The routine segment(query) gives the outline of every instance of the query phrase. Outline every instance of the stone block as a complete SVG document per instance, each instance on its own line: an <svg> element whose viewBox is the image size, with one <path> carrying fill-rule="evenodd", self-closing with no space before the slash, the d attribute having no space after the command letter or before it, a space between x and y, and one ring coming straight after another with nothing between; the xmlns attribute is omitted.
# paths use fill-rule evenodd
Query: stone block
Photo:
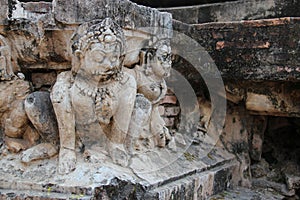
<svg viewBox="0 0 300 200"><path fill-rule="evenodd" d="M283 81L296 80L300 79L299 71L299 48L298 42L300 39L298 32L300 31L300 22L299 17L283 17L285 18L264 19L256 20L234 21L221 22L216 24L214 23L196 24L188 25L174 20L173 24L174 30L184 33L197 41L210 55L218 69L222 73L222 78L240 80L256 80ZM179 71L187 75L191 80L200 82L199 77L195 76L192 69L187 70L188 65L179 66ZM202 64L204 67L206 60L202 59ZM212 74L215 72L207 72Z"/></svg>
<svg viewBox="0 0 300 200"><path fill-rule="evenodd" d="M52 3L48 2L40 1L38 2L30 2L24 3L22 4L24 9L29 12L38 13L50 13L52 10Z"/></svg>
<svg viewBox="0 0 300 200"><path fill-rule="evenodd" d="M182 154L173 162L160 169L146 171L135 169L135 174L130 170L121 171L125 168L116 165L104 164L100 167L98 163L88 163L79 158L80 165L75 171L67 175L61 176L57 174L56 168L57 158L53 157L48 160L40 160L30 164L25 169L23 164L15 161L16 155L9 154L0 161L0 166L12 166L9 168L0 167L0 180L1 186L0 193L0 197L4 199L10 198L19 199L27 198L40 199L101 199L142 199L157 200L162 199L166 200L193 199L198 200L205 199L214 194L231 186L231 179L234 169L239 167L239 162L235 159L234 155L228 153L221 148L210 147L214 149L209 158L209 164L195 154L192 160L187 160ZM192 152L200 152L195 145L188 150L192 155ZM163 162L164 155L158 159ZM204 147L209 149L209 146Z"/></svg>
<svg viewBox="0 0 300 200"><path fill-rule="evenodd" d="M32 77L31 77L33 85L36 88L41 88L43 86L53 86L56 80L57 75L56 72L52 72L48 73L32 73Z"/></svg>
<svg viewBox="0 0 300 200"><path fill-rule="evenodd" d="M81 0L71 0L67 2L63 0L57 0L54 5L54 13L55 19L62 23L69 24L76 24L92 20L97 18L99 19L108 17L112 17L122 27L131 29L135 28L144 27L152 27L150 31L152 35L153 34L157 34L157 31L163 31L159 34L165 35L168 39L171 35L172 19L171 14L164 12L159 12L158 10L151 8L137 5L127 0L117 0L113 1L105 0L79 1ZM164 30L159 30L153 27L158 27L166 29Z"/></svg>
<svg viewBox="0 0 300 200"><path fill-rule="evenodd" d="M174 19L181 21L185 23L194 24L198 23L219 22L237 21L246 20L251 20L267 18L278 18L288 16L299 16L297 9L300 5L298 1L271 0L258 0L254 2L248 1L229 1L203 5L187 6L166 8L162 8L159 10L170 12L173 16ZM185 5L187 4L185 1Z"/></svg>
<svg viewBox="0 0 300 200"><path fill-rule="evenodd" d="M286 182L288 189L292 190L293 189L299 189L300 187L300 177L298 176L286 174L285 175Z"/></svg>
<svg viewBox="0 0 300 200"><path fill-rule="evenodd" d="M167 127L171 127L174 126L175 122L175 118L171 117L173 118L169 117L165 117L163 118Z"/></svg>

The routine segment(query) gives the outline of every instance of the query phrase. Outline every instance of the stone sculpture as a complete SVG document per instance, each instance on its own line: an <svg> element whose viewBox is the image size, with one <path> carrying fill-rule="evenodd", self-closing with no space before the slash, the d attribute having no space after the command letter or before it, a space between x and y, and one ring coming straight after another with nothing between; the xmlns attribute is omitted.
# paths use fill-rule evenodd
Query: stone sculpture
<svg viewBox="0 0 300 200"><path fill-rule="evenodd" d="M82 152L86 161L96 163L108 161L127 167L132 154L139 153L159 147L165 147L172 138L158 110L159 101L165 96L167 88L164 78L169 76L171 67L170 45L167 39L158 40L154 43L153 48L144 48L140 54L140 64L131 69L122 67L126 52L125 38L122 28L110 18L87 22L78 27L71 40L73 57L71 70L59 74L50 94L46 92L34 92L30 94L32 90L29 83L18 78L13 72L10 61L10 53L8 45L1 45L1 63L6 63L1 66L1 80L5 81L0 86L4 86L7 81L12 89L20 89L20 81L24 85L19 92L12 91L8 94L16 94L20 96L10 102L15 109L4 111L3 124L6 141L9 150L15 152L23 151L21 155L21 161L27 163L34 160L48 158L59 153L58 172L64 174L73 171L76 167L77 158L76 151ZM4 104L9 104L3 100Z"/></svg>
<svg viewBox="0 0 300 200"><path fill-rule="evenodd" d="M58 141L56 120L48 92L35 92L31 94L32 89L28 81L23 80L24 75L18 72L18 76L14 74L11 59L11 51L7 41L3 36L0 36L0 53L1 69L0 96L1 94L0 103L0 116L1 118L0 125L3 129L4 135L4 140L7 150L16 153L22 150L27 150L22 152L21 159L24 162L29 162L38 159L48 158L56 154L57 154L56 143Z"/></svg>
<svg viewBox="0 0 300 200"><path fill-rule="evenodd" d="M28 136L32 132L30 127L28 125L28 119L25 112L23 104L24 100L31 90L29 83L25 81L20 79L14 74L11 61L11 51L7 41L4 37L0 35L0 97L0 113L1 119L0 123L2 130L4 134L4 141L7 147L7 149L13 152L18 152L23 149L27 149L29 147L33 144L35 139L33 139L35 134L33 132L33 136Z"/></svg>
<svg viewBox="0 0 300 200"><path fill-rule="evenodd" d="M168 130L165 126L165 122L161 117L159 113L158 107L160 100L166 95L167 87L164 78L170 75L171 63L171 50L169 42L166 38L165 40L160 40L155 43L152 48L148 48L142 51L141 52L141 64L136 66L132 69L128 69L126 70L135 77L137 84L137 90L138 94L135 109L133 114L127 142L127 147L130 152L136 151L137 152L141 152L145 150L150 149L156 146L161 147L165 147L167 143L171 140L171 137Z"/></svg>
<svg viewBox="0 0 300 200"><path fill-rule="evenodd" d="M123 166L127 166L130 154L143 149L151 149L157 146L164 148L171 137L158 111L158 103L164 97L167 88L164 78L169 75L171 66L170 51L170 46L167 40L159 40L152 49L147 49L141 52L142 64L133 69L123 68L123 62L125 55L125 39L123 31L112 19L107 18L102 21L96 20L82 24L72 38L73 43L72 48L73 56L72 70L61 73L58 77L51 94L51 98L58 121L60 142L59 167L59 173L68 173L76 168L76 149L82 152L86 160L90 162L102 162L106 159Z"/></svg>
<svg viewBox="0 0 300 200"><path fill-rule="evenodd" d="M72 49L74 56L72 72L64 72L59 75L51 93L51 97L58 121L60 140L59 167L59 172L63 173L67 173L75 168L76 161L75 144L76 142L84 153L86 159L92 162L100 162L102 158L110 157L114 162L126 166L128 158L124 146L125 141L135 100L136 92L136 83L133 77L127 73L123 71L123 65L122 61L125 53L125 40L122 29L114 22L109 17L101 21L97 20L81 25L88 28L82 34L79 30L73 37L74 42ZM79 142L79 137L82 143Z"/></svg>

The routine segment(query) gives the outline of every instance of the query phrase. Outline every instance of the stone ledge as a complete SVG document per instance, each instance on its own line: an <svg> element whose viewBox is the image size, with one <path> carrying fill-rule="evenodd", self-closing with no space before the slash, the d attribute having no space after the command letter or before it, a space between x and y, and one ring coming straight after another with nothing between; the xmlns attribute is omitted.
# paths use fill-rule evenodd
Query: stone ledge
<svg viewBox="0 0 300 200"><path fill-rule="evenodd" d="M300 16L297 9L300 5L298 1L271 0L265 1L264 0L248 1L239 0L239 1L224 2L194 6L175 7L165 8L161 8L160 11L165 11L171 13L174 19L187 23L192 24L204 23L213 22L227 22L231 21L252 20L268 18L274 18L290 16Z"/></svg>
<svg viewBox="0 0 300 200"><path fill-rule="evenodd" d="M92 199L93 197L97 199L122 199L126 197L144 198L149 199L170 199L172 195L178 199L180 195L206 197L221 191L230 185L231 180L234 169L238 168L239 164L233 155L220 148L211 149L209 155L198 159L195 153L199 152L199 146L192 145L184 154L173 163L159 170L145 173L141 171L128 169L108 163L99 164L87 163L82 160L79 161L79 165L76 170L68 175L57 175L56 170L57 158L55 157L49 160L37 161L25 169L22 163L11 165L13 163L17 163L17 155L8 155L1 160L0 181L0 198L23 199L29 197L37 199L75 199L79 197L82 199ZM203 149L211 148L209 144L206 148L204 144Z"/></svg>
<svg viewBox="0 0 300 200"><path fill-rule="evenodd" d="M266 81L300 81L300 38L299 34L300 28L300 17L287 17L285 18L268 19L247 21L216 23L196 24L192 25L186 24L173 20L174 30L178 31L187 35L196 41L208 52L224 79L229 80L243 80ZM204 71L202 72L214 73L214 71L210 72L206 66L213 63L205 63L205 53L198 56L203 57L199 67ZM194 68L187 63L183 65L181 62L178 69L183 71L187 68ZM196 75L191 72L186 77L199 78L199 75ZM172 49L176 52L176 46Z"/></svg>

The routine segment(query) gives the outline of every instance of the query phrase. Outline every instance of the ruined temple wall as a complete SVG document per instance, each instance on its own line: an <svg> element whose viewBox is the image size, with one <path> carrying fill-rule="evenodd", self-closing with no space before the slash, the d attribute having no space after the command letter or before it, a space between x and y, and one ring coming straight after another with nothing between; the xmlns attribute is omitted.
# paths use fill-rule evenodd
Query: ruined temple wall
<svg viewBox="0 0 300 200"><path fill-rule="evenodd" d="M300 6L299 1L273 0L264 0L246 1L240 0L238 1L230 1L224 2L220 1L199 5L191 6L175 7L169 6L169 8L160 8L161 11L166 11L172 14L174 19L190 24L194 24L214 22L225 22L246 20L269 19L273 18L290 17L299 17L298 7Z"/></svg>

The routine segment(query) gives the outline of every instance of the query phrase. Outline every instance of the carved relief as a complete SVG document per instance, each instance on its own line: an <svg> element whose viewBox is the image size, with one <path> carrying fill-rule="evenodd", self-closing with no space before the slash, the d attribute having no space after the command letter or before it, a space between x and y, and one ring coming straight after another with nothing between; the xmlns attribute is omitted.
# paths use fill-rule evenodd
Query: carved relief
<svg viewBox="0 0 300 200"><path fill-rule="evenodd" d="M2 81L6 80L10 80L14 78L15 76L15 74L13 72L11 61L11 51L9 46L7 42L4 37L0 35L0 80Z"/></svg>
<svg viewBox="0 0 300 200"><path fill-rule="evenodd" d="M31 90L28 81L20 80L14 75L10 64L2 65L3 84L8 81L18 85L20 81L26 86L21 91L20 98L11 102L15 109L3 112L6 118L3 123L7 146L10 151L17 152L24 150L21 154L22 162L28 163L34 160L48 158L59 153L58 172L64 174L73 171L76 167L78 152L81 152L85 161L94 163L111 162L127 168L132 155L153 150L157 147L166 147L172 138L158 110L159 101L165 96L167 88L164 78L169 76L171 67L171 51L168 39L157 40L152 47L141 50L139 64L132 68L123 67L126 50L125 38L122 28L110 18L87 22L78 27L71 40L71 50L73 54L72 63L72 69L59 74L50 94L46 92L34 92L30 94ZM3 46L4 55L3 60L10 60L9 51ZM142 42L150 42L148 35ZM15 85L11 87L16 89L20 87ZM18 119L16 124L12 119Z"/></svg>
<svg viewBox="0 0 300 200"><path fill-rule="evenodd" d="M125 140L129 125L136 95L136 83L133 77L127 73L123 71L123 60L125 53L125 40L122 29L109 18L107 18L102 21L97 20L89 23L87 28L81 35L79 27L78 33L74 35L72 49L74 56L72 72L67 72L60 74L51 94L52 100L58 121L60 140L59 171L62 173L67 173L74 169L76 161L75 148L76 135L81 139L82 143L79 147L84 153L87 160L93 162L99 162L99 158L109 159L106 156L110 157L116 163L126 166L128 158L124 146ZM84 24L81 27L88 25Z"/></svg>
<svg viewBox="0 0 300 200"><path fill-rule="evenodd" d="M138 95L134 112L128 136L127 145L131 152L135 151L140 152L150 149L156 146L163 147L171 140L171 137L168 130L165 126L165 122L161 117L158 110L159 101L165 96L167 89L166 83L164 79L165 77L169 76L171 67L171 52L170 45L168 40L160 40L155 45L154 43L153 48L149 48L141 52L141 64L136 66L132 69L128 69L126 70L135 77L137 84L137 89Z"/></svg>
<svg viewBox="0 0 300 200"><path fill-rule="evenodd" d="M4 135L4 140L7 150L16 153L22 150L27 150L22 152L21 159L24 162L31 162L32 160L48 158L56 154L57 154L56 143L58 139L57 134L57 127L55 117L53 113L52 105L49 97L49 93L45 92L36 92L29 94L32 90L29 82L24 80L23 81L24 75L19 72L17 77L13 71L11 60L11 51L7 41L3 36L0 36L0 55L1 64L0 101L0 116L1 118L0 125L3 129Z"/></svg>

